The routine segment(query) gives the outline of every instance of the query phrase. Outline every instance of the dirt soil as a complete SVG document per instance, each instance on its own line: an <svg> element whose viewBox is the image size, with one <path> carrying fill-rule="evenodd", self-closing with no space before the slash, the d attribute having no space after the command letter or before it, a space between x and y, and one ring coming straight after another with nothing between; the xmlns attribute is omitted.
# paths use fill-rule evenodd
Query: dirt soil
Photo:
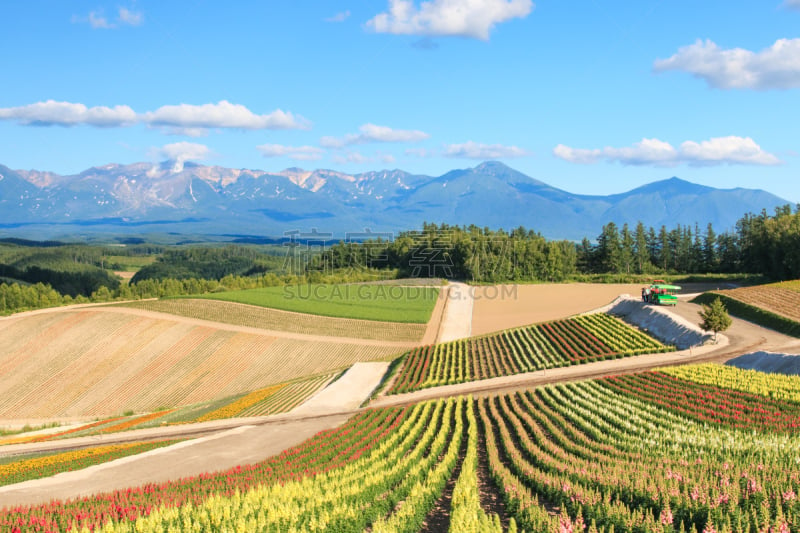
<svg viewBox="0 0 800 533"><path fill-rule="evenodd" d="M629 294L635 297L640 296L643 284L534 284L530 285L508 285L472 287L474 298L472 325L472 335L480 335L497 331L565 317L589 311L609 303L621 294Z"/></svg>

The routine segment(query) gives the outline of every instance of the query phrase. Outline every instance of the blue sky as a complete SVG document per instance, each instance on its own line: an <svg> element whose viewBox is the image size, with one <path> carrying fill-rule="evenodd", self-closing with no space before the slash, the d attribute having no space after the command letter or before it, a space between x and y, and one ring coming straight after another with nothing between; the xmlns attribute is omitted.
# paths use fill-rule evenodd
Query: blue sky
<svg viewBox="0 0 800 533"><path fill-rule="evenodd" d="M467 0L324 2L271 2L39 1L0 3L0 66L4 74L0 94L0 162L12 168L74 173L102 164L178 159L228 167L276 170L294 166L356 172L389 168L434 175L496 158L540 181L577 193L609 194L673 176L712 186L761 188L800 203L800 0L721 1Z"/></svg>

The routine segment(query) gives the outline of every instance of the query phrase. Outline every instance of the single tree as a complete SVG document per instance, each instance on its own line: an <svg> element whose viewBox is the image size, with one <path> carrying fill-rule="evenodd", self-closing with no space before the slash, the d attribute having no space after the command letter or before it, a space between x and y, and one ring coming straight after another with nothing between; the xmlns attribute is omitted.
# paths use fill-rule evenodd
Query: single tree
<svg viewBox="0 0 800 533"><path fill-rule="evenodd" d="M699 313L702 321L699 325L705 331L714 331L714 342L716 342L718 332L724 331L730 327L732 321L721 299L718 297L709 305L703 304L702 309Z"/></svg>

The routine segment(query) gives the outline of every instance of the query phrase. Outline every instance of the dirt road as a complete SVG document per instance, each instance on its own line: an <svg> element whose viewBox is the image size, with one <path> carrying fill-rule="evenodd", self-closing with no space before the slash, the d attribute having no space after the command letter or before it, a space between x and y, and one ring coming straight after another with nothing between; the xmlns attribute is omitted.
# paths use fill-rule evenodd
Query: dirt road
<svg viewBox="0 0 800 533"><path fill-rule="evenodd" d="M446 304L437 342L447 342L468 337L472 335L472 324L474 297L475 288L463 283L451 283L448 291Z"/></svg>

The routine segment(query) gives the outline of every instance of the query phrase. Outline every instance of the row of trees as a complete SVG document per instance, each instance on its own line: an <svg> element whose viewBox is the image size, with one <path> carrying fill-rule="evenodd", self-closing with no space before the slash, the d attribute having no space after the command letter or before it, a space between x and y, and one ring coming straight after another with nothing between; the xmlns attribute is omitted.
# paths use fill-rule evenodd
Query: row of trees
<svg viewBox="0 0 800 533"><path fill-rule="evenodd" d="M561 281L582 274L654 274L737 273L760 274L775 280L800 278L800 212L785 205L774 214L747 215L738 222L735 230L718 234L710 223L704 228L678 225L670 230L665 225L657 230L639 223L632 229L626 224L620 228L612 222L605 225L594 244L586 238L578 245L570 241L549 241L540 234L521 227L509 232L486 228L425 224L422 230L401 233L394 241L342 242L328 249L312 263L311 268L320 269L361 268L397 268L403 276L460 278L480 282L515 281Z"/></svg>
<svg viewBox="0 0 800 533"><path fill-rule="evenodd" d="M631 231L627 224L620 229L613 222L605 225L595 245L584 239L578 250L578 271L594 273L634 273L643 274L663 272L688 273L757 273L775 280L800 278L800 211L791 212L791 206L782 206L771 216L765 210L757 215L749 214L738 221L734 231L717 234L709 223L703 232L698 226L677 226L669 231L664 225L658 232L653 228L646 228L640 223Z"/></svg>
<svg viewBox="0 0 800 533"><path fill-rule="evenodd" d="M102 285L88 297L80 294L75 297L60 293L47 284L0 283L0 315L35 309L72 304L110 302L121 300L132 300L205 294L214 292L311 283L346 283L390 279L398 276L396 271L361 270L324 273L316 271L303 275L286 274L278 275L271 273L255 276L240 276L228 275L219 279L199 279L195 278L181 279L147 279L134 284L120 284L114 290Z"/></svg>

